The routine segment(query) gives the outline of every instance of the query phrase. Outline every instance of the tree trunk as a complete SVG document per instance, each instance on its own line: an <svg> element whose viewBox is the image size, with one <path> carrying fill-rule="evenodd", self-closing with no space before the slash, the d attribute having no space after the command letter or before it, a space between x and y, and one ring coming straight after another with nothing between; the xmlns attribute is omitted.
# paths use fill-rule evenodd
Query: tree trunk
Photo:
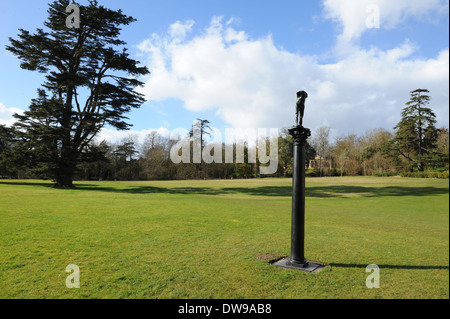
<svg viewBox="0 0 450 319"><path fill-rule="evenodd" d="M419 161L418 166L418 170L419 172L423 172L424 170L424 165L422 161Z"/></svg>
<svg viewBox="0 0 450 319"><path fill-rule="evenodd" d="M60 162L57 169L56 177L56 181L55 188L75 188L73 184L73 180L75 172L77 160L77 156L71 152L63 148L61 151L61 157Z"/></svg>
<svg viewBox="0 0 450 319"><path fill-rule="evenodd" d="M71 171L69 168L61 168L56 179L56 183L53 187L60 188L71 188L71 189L75 188L73 184L73 180L74 170Z"/></svg>
<svg viewBox="0 0 450 319"><path fill-rule="evenodd" d="M322 167L321 158L322 158L320 155L319 162L319 176L322 177Z"/></svg>

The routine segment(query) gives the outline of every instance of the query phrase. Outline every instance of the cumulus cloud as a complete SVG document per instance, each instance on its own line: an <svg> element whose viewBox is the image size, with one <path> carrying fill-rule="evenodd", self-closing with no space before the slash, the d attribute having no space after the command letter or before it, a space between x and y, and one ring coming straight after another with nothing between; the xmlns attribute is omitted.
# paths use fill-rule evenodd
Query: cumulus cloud
<svg viewBox="0 0 450 319"><path fill-rule="evenodd" d="M227 122L237 127L254 127L263 123L268 124L266 118L276 107L280 113L292 115L292 108L286 108L289 99L278 100L280 96L289 96L293 89L295 102L295 89L305 84L308 70L314 63L314 57L300 57L277 48L270 36L256 40L250 40L246 32L234 30L231 26L224 26L219 18L215 17L201 35L188 41L180 42L169 37L163 38L156 35L140 44L141 51L148 54L148 61L152 74L143 90L149 99L160 100L171 97L183 100L187 109L193 111L201 111L213 108ZM307 72L299 77L299 72ZM285 72L294 68L294 72Z"/></svg>
<svg viewBox="0 0 450 319"><path fill-rule="evenodd" d="M324 13L326 17L336 22L341 28L341 32L338 37L338 49L344 50L352 47L355 40L358 40L362 34L371 28L377 27L385 29L394 28L409 18L421 20L427 19L432 20L434 16L444 13L448 13L449 0L394 0L323 0Z"/></svg>
<svg viewBox="0 0 450 319"><path fill-rule="evenodd" d="M16 121L16 119L12 117L15 113L22 114L23 114L23 110L16 108L11 107L11 108L6 107L5 105L0 102L0 125L12 126Z"/></svg>
<svg viewBox="0 0 450 319"><path fill-rule="evenodd" d="M166 127L161 127L157 129L146 129L138 131L137 130L119 131L113 129L103 128L96 137L96 141L99 142L105 140L110 143L120 143L126 139L131 138L137 142L137 143L142 144L145 140L146 136L153 132L157 132L161 136L169 138L171 133Z"/></svg>
<svg viewBox="0 0 450 319"><path fill-rule="evenodd" d="M119 143L124 140L130 138L130 137L137 140L140 140L139 136L146 135L146 132L150 133L151 131L152 130L134 131L120 131L113 129L104 128L100 130L100 132L96 135L95 139L97 143L101 142L102 141L106 141L109 143Z"/></svg>
<svg viewBox="0 0 450 319"><path fill-rule="evenodd" d="M396 47L386 51L375 48L368 50L357 48L335 63L321 64L317 57L292 53L277 47L271 36L253 39L243 30L236 30L231 22L224 23L222 17L214 17L209 25L192 37L187 37L188 32L170 32L165 35L154 34L138 46L146 59L152 73L142 91L149 100L162 100L176 97L183 101L186 108L191 111L215 110L229 126L247 128L268 127L280 127L293 125L296 98L295 94L299 89L309 92L304 122L312 129L326 124L339 133L363 132L369 128L380 127L390 129L398 122L401 110L409 99L409 92L420 87L429 89L432 97L432 106L440 119L439 124L448 126L449 49L445 48L432 59L411 58L418 48L407 40ZM188 20L186 23L177 22L168 29L192 30L194 23Z"/></svg>
<svg viewBox="0 0 450 319"><path fill-rule="evenodd" d="M189 20L184 23L183 23L179 21L176 22L170 26L169 31L170 36L174 39L179 39L181 40L185 38L188 32L189 33L190 32L195 23L195 21L191 20Z"/></svg>

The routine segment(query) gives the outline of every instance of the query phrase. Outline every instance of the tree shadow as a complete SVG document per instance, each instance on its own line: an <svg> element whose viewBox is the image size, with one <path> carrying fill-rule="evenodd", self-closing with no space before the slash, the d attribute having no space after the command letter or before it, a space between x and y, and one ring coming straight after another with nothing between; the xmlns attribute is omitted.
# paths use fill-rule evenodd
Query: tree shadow
<svg viewBox="0 0 450 319"><path fill-rule="evenodd" d="M212 195L243 194L251 196L292 197L292 186L272 186L248 187L168 187L146 186L128 186L123 188L111 186L102 186L98 184L80 183L75 183L75 190L96 191L135 194L156 194L158 193L192 195L190 194ZM430 196L448 194L449 192L448 188L430 187L383 186L382 187L344 185L332 185L330 186L315 186L307 187L305 192L307 197L314 198L346 198L355 196L358 197L375 197L392 196L396 197L403 196ZM47 182L28 182L0 181L0 184L28 186L38 186L52 188L54 184Z"/></svg>
<svg viewBox="0 0 450 319"><path fill-rule="evenodd" d="M341 186L317 186L307 187L305 191L306 197L319 198L343 198L355 196L359 197L402 196L426 196L448 194L448 188L428 187L413 187L397 186L375 187L343 185ZM223 193L240 193L255 196L273 196L292 197L292 186L261 186L263 187L243 188L222 188Z"/></svg>
<svg viewBox="0 0 450 319"><path fill-rule="evenodd" d="M20 182L12 180L11 181L7 181L3 180L4 181L0 181L0 186L1 184L8 185L29 186L36 186L52 188L54 187L54 183L49 182L45 181L39 182L34 181L32 182Z"/></svg>
<svg viewBox="0 0 450 319"><path fill-rule="evenodd" d="M386 269L410 269L414 270L415 269L430 270L435 269L440 270L440 269L444 270L448 270L450 266L446 266L436 265L438 266L430 265L401 265L377 264L377 266L381 269L385 268ZM355 264L335 263L331 263L328 265L332 267L351 268L364 268L364 269L369 265L361 264Z"/></svg>
<svg viewBox="0 0 450 319"><path fill-rule="evenodd" d="M82 184L76 184L76 190L100 191L130 194L155 194L159 193L170 194L181 194L185 195L196 194L213 195L217 195L223 193L221 189L217 189L206 187L188 187L170 188L150 186L131 186L126 188L104 187L96 185Z"/></svg>
<svg viewBox="0 0 450 319"><path fill-rule="evenodd" d="M361 197L377 197L392 196L396 197L403 196L429 196L447 194L449 193L448 188L430 187L418 187L396 186L387 186L379 187L343 185L343 186L334 185L332 186L327 186L311 187L306 189L306 197L329 198L342 198L354 196Z"/></svg>

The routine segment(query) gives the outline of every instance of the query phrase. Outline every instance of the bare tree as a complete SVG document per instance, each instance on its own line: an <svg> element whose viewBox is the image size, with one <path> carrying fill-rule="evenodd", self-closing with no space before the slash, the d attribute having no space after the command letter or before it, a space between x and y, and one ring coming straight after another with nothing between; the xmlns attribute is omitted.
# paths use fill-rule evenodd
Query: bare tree
<svg viewBox="0 0 450 319"><path fill-rule="evenodd" d="M319 158L320 177L321 175L322 177L322 158L327 159L329 155L330 147L329 139L330 131L331 128L326 126L322 126L317 129L315 134L313 138L312 139L312 145L320 157Z"/></svg>
<svg viewBox="0 0 450 319"><path fill-rule="evenodd" d="M448 156L449 154L449 130L446 128L442 128L439 133L436 144L438 152Z"/></svg>

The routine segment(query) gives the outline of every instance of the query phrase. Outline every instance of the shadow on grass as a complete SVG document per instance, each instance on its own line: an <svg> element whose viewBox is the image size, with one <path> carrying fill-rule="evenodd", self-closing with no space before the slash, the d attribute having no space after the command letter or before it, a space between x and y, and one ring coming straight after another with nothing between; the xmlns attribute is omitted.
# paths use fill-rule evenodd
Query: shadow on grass
<svg viewBox="0 0 450 319"><path fill-rule="evenodd" d="M381 265L377 265L380 269L384 269L382 268L389 269L420 269L424 270L441 269L448 270L450 266L434 266L412 265L391 265L379 264ZM369 265L357 264L351 264L335 263L331 263L328 265L332 267L353 268L364 268L364 269Z"/></svg>
<svg viewBox="0 0 450 319"><path fill-rule="evenodd" d="M292 186L271 186L251 187L247 188L241 187L228 187L224 188L204 187L175 187L171 188L151 186L131 186L122 188L116 187L103 186L96 184L75 183L75 190L97 191L136 194L155 194L159 193L166 194L177 194L190 195L194 194L209 195L236 194L243 194L253 196L267 196L292 197ZM427 196L448 194L448 188L430 187L381 186L380 187L342 185L333 185L331 186L317 186L307 187L306 192L306 197L319 198L344 198L353 196L360 197L403 196ZM45 182L0 181L0 185L40 186L42 187L53 188L53 183Z"/></svg>
<svg viewBox="0 0 450 319"><path fill-rule="evenodd" d="M7 180L2 180L1 182L0 180L0 185L5 184L3 185L8 185L27 186L36 186L52 188L54 187L54 183L50 182L43 181L41 182L34 182L36 181L30 182L26 182L10 180L6 181Z"/></svg>

